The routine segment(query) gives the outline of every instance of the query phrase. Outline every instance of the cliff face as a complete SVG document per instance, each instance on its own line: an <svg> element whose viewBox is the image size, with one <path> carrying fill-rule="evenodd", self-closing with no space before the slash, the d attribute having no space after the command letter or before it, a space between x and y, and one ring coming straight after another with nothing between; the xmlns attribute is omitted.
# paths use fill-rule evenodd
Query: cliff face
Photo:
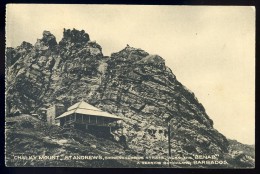
<svg viewBox="0 0 260 174"><path fill-rule="evenodd" d="M20 46L15 49L11 48L7 48L7 61L8 68L7 71L7 101L11 107L9 111L14 112L19 111L23 113L36 112L39 108L46 107L52 103L57 103L61 102L68 105L76 101L78 97L88 98L87 95L100 83L99 78L101 74L98 69L100 62L104 59L100 46L94 42L89 41L89 36L84 31L70 30L64 30L64 38L57 44L55 37L50 32L46 31L43 32L43 38L37 40L35 46L25 42Z"/></svg>
<svg viewBox="0 0 260 174"><path fill-rule="evenodd" d="M225 137L217 132L213 127L213 122L207 115L202 105L198 102L193 93L186 89L176 78L169 68L165 66L164 60L159 55L150 55L146 52L140 49L136 49L128 46L119 52L112 54L110 59L106 63L106 72L101 79L101 84L93 95L91 102L102 109L126 118L126 122L125 131L128 135L130 147L142 151L144 147L149 147L146 152L154 155L159 154L163 155L167 154L167 146L165 132L169 121L172 128L172 140L173 152L180 153L218 153L226 150L228 143Z"/></svg>
<svg viewBox="0 0 260 174"><path fill-rule="evenodd" d="M228 151L228 147L229 143L225 137L213 128L213 122L206 113L204 108L191 91L187 89L178 81L173 73L165 64L164 59L157 55L151 55L143 50L128 46L122 50L107 57L103 56L101 46L90 40L89 35L85 31L69 30L64 30L62 39L58 44L54 35L44 30L42 39L38 39L34 47L31 43L24 42L17 48L7 48L7 77L6 81L7 91L7 103L12 114L19 110L22 113L38 112L41 109L56 103L61 103L68 107L82 99L103 110L125 118L124 127L124 132L127 138L127 142L129 147L138 153L152 155L167 155L167 124L170 123L171 129L171 139L172 153L178 155L201 154L222 154ZM113 135L117 136L119 134L116 130Z"/></svg>

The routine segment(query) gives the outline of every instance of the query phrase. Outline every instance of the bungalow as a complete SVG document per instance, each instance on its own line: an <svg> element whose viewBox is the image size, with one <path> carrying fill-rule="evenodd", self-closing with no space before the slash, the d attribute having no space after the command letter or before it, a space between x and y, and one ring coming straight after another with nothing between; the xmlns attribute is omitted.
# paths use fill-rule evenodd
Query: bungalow
<svg viewBox="0 0 260 174"><path fill-rule="evenodd" d="M60 126L65 127L69 125L71 126L71 125L76 128L91 130L98 130L97 128L99 128L99 130L104 129L107 130L107 127L111 132L111 123L114 123L118 121L122 120L122 118L103 111L83 101L81 101L69 107L66 112L65 112L54 119L59 120L60 124Z"/></svg>

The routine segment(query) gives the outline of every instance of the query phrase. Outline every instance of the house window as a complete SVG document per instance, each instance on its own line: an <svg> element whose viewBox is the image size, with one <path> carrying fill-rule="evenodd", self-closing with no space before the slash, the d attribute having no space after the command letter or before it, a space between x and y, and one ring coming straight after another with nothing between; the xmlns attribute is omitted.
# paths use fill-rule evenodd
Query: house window
<svg viewBox="0 0 260 174"><path fill-rule="evenodd" d="M83 121L86 122L88 121L88 119L86 115L83 115Z"/></svg>
<svg viewBox="0 0 260 174"><path fill-rule="evenodd" d="M96 118L94 116L90 116L90 122L91 124L95 124L96 122Z"/></svg>

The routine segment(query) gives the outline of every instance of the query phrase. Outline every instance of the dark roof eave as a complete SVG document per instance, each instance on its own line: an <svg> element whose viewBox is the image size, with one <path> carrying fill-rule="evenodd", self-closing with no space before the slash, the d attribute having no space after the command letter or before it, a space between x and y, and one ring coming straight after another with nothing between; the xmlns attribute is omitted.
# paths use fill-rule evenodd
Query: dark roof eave
<svg viewBox="0 0 260 174"><path fill-rule="evenodd" d="M124 118L118 118L105 116L95 115L91 115L83 114L81 115L88 116L95 116L100 117L113 119L120 120L124 120ZM71 114L64 116L60 118L57 117L57 118L54 119L59 119L64 118L70 116L74 114L80 114L78 113L71 113Z"/></svg>

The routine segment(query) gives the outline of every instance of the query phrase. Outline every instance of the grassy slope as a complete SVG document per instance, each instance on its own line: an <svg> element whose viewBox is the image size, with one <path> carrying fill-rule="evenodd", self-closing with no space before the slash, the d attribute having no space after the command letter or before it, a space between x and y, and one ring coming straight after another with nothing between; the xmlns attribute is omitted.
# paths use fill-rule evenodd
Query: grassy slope
<svg viewBox="0 0 260 174"><path fill-rule="evenodd" d="M114 160L71 160L64 161L56 160L18 160L12 161L13 155L17 154L34 155L54 155L63 157L66 156L80 156L84 155L89 156L122 156L120 155L128 156L135 155L129 150L124 150L123 146L116 142L101 138L98 138L92 135L76 130L64 130L56 126L52 126L30 116L24 116L21 117L9 118L6 121L14 125L7 125L6 134L6 165L9 166L66 166L89 167L126 167L124 166L133 167L135 163L129 160L122 160L118 161Z"/></svg>

